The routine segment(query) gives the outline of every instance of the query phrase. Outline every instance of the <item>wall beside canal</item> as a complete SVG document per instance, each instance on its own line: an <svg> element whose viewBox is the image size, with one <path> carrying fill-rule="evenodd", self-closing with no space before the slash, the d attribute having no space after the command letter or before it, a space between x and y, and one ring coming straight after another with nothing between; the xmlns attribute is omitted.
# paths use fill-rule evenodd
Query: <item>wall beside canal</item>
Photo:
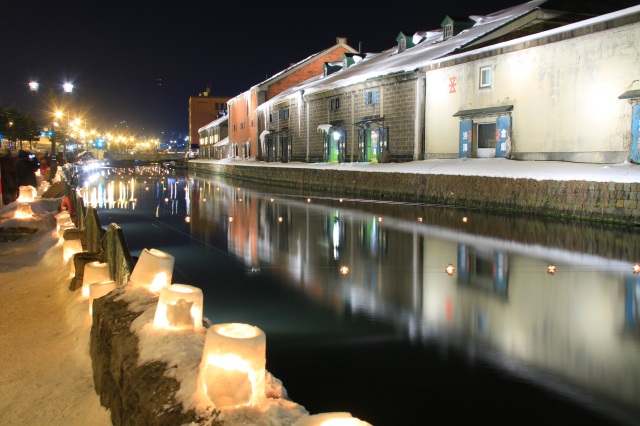
<svg viewBox="0 0 640 426"><path fill-rule="evenodd" d="M497 210L504 212L518 212L597 221L631 224L640 224L640 210L639 199L640 183L625 183L578 181L544 180L475 176L421 174L388 172L383 173L343 170L324 170L300 168L247 166L197 162L188 162L187 166L189 170L208 173L281 188L294 189L309 195L331 195L341 197L355 197L389 201L412 202Z"/></svg>

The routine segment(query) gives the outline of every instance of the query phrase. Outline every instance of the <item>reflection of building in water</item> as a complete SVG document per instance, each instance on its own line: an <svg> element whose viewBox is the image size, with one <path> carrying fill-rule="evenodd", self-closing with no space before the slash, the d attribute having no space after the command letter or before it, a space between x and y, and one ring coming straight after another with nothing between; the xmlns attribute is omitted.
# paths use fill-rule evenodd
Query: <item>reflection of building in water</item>
<svg viewBox="0 0 640 426"><path fill-rule="evenodd" d="M625 282L625 331L629 334L637 337L640 336L640 276L636 275L632 276L627 276Z"/></svg>
<svg viewBox="0 0 640 426"><path fill-rule="evenodd" d="M490 291L502 295L507 296L508 286L508 254L502 251L484 250L479 247L470 246L466 244L458 244L457 272L457 283L464 284L476 289Z"/></svg>
<svg viewBox="0 0 640 426"><path fill-rule="evenodd" d="M276 274L295 284L312 297L342 312L346 309L392 323L415 340L436 340L445 345L463 342L462 347L509 370L514 364L532 380L542 386L569 386L640 408L640 345L638 308L640 297L638 276L632 276L629 263L553 247L542 247L490 236L473 234L446 224L430 225L428 221L414 222L360 212L352 208L327 206L294 198L275 200L266 195L221 185L222 190L200 199L200 224L192 222L193 229L213 221L219 222L215 227L227 229L228 249L243 259L248 266L267 266ZM443 268L450 263L457 265L456 273L450 277ZM559 265L555 276L547 273L548 263ZM338 272L341 266L349 266L349 273L343 276ZM549 377L558 379L550 384Z"/></svg>

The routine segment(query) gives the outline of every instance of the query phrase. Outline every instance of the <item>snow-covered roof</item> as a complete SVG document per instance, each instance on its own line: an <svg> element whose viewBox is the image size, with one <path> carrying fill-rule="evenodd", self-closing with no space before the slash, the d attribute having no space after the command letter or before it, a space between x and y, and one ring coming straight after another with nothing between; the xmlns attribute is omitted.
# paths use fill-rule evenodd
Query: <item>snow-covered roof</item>
<svg viewBox="0 0 640 426"><path fill-rule="evenodd" d="M272 82L278 79L303 65L313 60L334 50L339 47L343 47L352 52L353 53L359 53L346 43L346 39L338 38L338 43L328 48L307 57L298 62L291 65L283 70L279 72L259 83L251 87L250 90L259 90L263 88L263 86L268 86ZM242 95L247 92L243 92L232 98L234 99ZM340 41L345 40L344 44Z"/></svg>
<svg viewBox="0 0 640 426"><path fill-rule="evenodd" d="M204 131L209 129L220 125L224 122L228 120L229 116L225 114L225 115L213 121L198 129L198 132Z"/></svg>
<svg viewBox="0 0 640 426"><path fill-rule="evenodd" d="M469 18L476 23L473 26L442 42L441 29L416 34L427 36L420 44L399 53L396 46L379 53L367 54L363 60L346 69L326 76L314 77L284 91L258 108L264 108L288 98L342 88L376 78L406 72L412 72L442 61L514 44L533 39L540 38L628 15L640 12L640 5L588 19L531 35L458 54L456 52L511 23L530 14L540 8L548 0L533 0L528 2L484 16L473 15Z"/></svg>

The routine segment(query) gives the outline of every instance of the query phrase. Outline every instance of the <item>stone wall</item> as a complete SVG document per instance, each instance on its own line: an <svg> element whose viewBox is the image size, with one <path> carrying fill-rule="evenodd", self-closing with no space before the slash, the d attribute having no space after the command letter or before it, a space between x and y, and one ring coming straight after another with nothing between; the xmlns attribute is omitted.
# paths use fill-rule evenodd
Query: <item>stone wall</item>
<svg viewBox="0 0 640 426"><path fill-rule="evenodd" d="M495 210L502 212L529 213L568 218L627 224L640 224L640 212L639 199L640 183L616 183L581 181L563 181L470 176L419 174L388 172L382 173L341 170L320 170L300 168L244 166L188 162L189 169L277 187L299 190L309 195L331 195L403 202L414 202Z"/></svg>

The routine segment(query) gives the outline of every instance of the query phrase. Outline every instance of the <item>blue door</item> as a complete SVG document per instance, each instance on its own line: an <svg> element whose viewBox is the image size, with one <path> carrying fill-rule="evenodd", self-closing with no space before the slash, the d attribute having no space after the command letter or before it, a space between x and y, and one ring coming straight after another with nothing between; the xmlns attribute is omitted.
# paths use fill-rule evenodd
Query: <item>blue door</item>
<svg viewBox="0 0 640 426"><path fill-rule="evenodd" d="M631 133L632 137L631 142L630 157L630 161L637 163L640 163L640 105L633 105L632 114L632 131Z"/></svg>
<svg viewBox="0 0 640 426"><path fill-rule="evenodd" d="M472 151L472 120L464 120L460 122L459 148L459 158L470 158Z"/></svg>
<svg viewBox="0 0 640 426"><path fill-rule="evenodd" d="M496 157L504 157L508 155L511 149L510 130L511 117L505 116L507 117L499 117L496 122Z"/></svg>

